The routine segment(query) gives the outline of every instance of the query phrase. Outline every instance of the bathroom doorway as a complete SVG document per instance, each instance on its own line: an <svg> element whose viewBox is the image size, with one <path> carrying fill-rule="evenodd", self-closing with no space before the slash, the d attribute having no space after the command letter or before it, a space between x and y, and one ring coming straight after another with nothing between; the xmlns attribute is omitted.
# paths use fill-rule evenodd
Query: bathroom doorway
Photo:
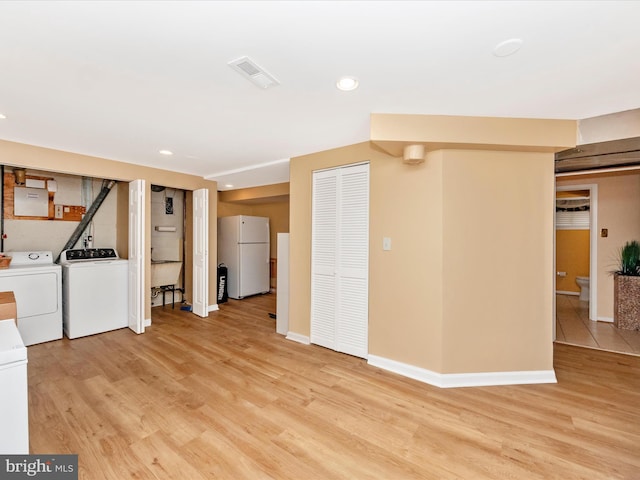
<svg viewBox="0 0 640 480"><path fill-rule="evenodd" d="M567 314L576 319L581 318L590 322L597 322L598 265L597 260L597 184L577 184L556 187L554 260L555 258L555 277L554 282L556 299L554 321L554 340L566 340L567 336L568 332L559 331L558 318ZM567 340L568 343L580 343L579 338ZM588 288L588 293L583 290Z"/></svg>

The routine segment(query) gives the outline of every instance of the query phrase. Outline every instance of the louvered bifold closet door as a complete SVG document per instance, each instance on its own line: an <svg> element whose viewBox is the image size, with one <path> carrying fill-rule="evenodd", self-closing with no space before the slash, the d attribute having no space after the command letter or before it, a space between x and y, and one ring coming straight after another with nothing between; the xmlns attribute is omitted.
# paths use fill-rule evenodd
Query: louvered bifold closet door
<svg viewBox="0 0 640 480"><path fill-rule="evenodd" d="M353 355L366 358L368 353L368 246L369 216L369 164L340 168L338 215L337 296L336 318L337 340L336 350Z"/></svg>
<svg viewBox="0 0 640 480"><path fill-rule="evenodd" d="M313 181L312 228L311 317L310 339L312 343L332 349L336 348L336 331L335 320L336 298L337 212L337 176L334 169L325 171L314 172Z"/></svg>
<svg viewBox="0 0 640 480"><path fill-rule="evenodd" d="M368 353L368 241L369 219L369 164L359 165L314 172L313 182L312 234L311 343L365 358Z"/></svg>

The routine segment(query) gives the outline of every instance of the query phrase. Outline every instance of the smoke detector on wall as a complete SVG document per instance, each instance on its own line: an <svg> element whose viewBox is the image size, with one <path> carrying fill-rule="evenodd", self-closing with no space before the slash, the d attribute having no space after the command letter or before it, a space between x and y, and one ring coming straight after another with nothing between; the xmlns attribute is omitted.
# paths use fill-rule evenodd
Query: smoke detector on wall
<svg viewBox="0 0 640 480"><path fill-rule="evenodd" d="M228 65L257 86L263 89L279 85L281 83L274 77L248 57L244 56L228 63Z"/></svg>
<svg viewBox="0 0 640 480"><path fill-rule="evenodd" d="M425 145L415 144L413 145L405 145L403 152L403 159L405 163L412 165L416 165L425 162Z"/></svg>

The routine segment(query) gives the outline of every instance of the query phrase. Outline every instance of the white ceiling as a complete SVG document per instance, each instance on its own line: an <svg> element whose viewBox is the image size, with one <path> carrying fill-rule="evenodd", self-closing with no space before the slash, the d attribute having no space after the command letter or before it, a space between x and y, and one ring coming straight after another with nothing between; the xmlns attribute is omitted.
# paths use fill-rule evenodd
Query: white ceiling
<svg viewBox="0 0 640 480"><path fill-rule="evenodd" d="M210 177L235 188L288 181L287 158L369 140L370 113L398 113L581 119L640 107L640 2L592 1L403 2L367 1L256 1L177 1L73 1L69 2L1 1L0 6L0 112L8 117L0 122L0 138L19 142ZM226 65L246 54L282 83L268 90L259 89ZM491 53L497 44L512 37L524 40L521 51L501 59ZM351 93L336 90L335 81L344 74L358 77L361 88ZM173 150L174 156L160 156L159 149Z"/></svg>

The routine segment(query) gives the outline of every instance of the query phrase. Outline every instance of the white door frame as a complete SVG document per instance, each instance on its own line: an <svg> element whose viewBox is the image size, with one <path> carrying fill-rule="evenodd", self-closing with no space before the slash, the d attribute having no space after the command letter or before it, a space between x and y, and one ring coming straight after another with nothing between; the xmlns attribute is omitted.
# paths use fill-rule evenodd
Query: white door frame
<svg viewBox="0 0 640 480"><path fill-rule="evenodd" d="M598 288L597 273L598 275L597 262L598 218L597 219L598 203L598 184L575 184L577 185L556 186L556 192L565 191L588 190L590 198L590 271L589 276L590 282L589 319L593 321L597 321L597 292ZM556 309L555 302L556 280L556 249L555 226L555 198L554 201L554 280L553 284L554 290L554 313L553 317L554 327L554 341L555 339Z"/></svg>

